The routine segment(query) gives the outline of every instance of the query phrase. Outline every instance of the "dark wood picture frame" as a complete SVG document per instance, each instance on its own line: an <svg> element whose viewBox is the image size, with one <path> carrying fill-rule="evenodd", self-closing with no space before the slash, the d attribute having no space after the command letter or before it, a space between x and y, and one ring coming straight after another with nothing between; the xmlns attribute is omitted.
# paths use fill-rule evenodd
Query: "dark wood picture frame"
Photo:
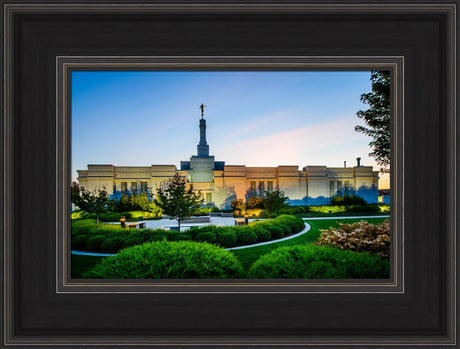
<svg viewBox="0 0 460 349"><path fill-rule="evenodd" d="M2 0L4 55L2 69L3 130L2 243L3 270L2 289L2 346L31 347L113 346L138 347L266 347L421 346L440 347L456 345L457 313L457 180L456 165L459 161L456 140L458 132L456 102L457 32L456 1L405 3L401 1L326 1L319 3L305 1L240 3L229 1L183 3L146 0L137 2L28 1ZM113 282L86 283L68 278L68 257L62 247L67 245L69 193L65 189L70 175L67 73L73 66L87 62L92 70L98 64L143 69L150 64L171 69L264 69L353 69L389 68L393 73L392 128L392 221L393 243L392 278L388 283L290 280L231 282L227 281Z"/></svg>

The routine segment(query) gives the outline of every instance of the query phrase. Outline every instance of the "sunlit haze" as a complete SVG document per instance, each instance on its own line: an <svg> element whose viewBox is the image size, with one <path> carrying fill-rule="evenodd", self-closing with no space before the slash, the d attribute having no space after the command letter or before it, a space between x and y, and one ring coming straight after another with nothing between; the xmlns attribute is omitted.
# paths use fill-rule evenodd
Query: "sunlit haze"
<svg viewBox="0 0 460 349"><path fill-rule="evenodd" d="M361 164L379 170L374 159L369 156L371 138L355 131L354 126L364 124L356 115L356 111L369 108L360 101L360 95L371 91L370 72L88 72L72 72L72 115L72 179L76 180L76 170L86 169L88 164L111 164L117 166L149 166L153 164L173 164L180 168L180 160L189 160L191 155L196 155L199 138L198 124L201 114L199 107L202 103L206 105L204 114L207 125L207 139L210 154L215 156L216 161L225 161L226 165L240 165L268 167L282 165L297 165L300 169L308 165L323 165L331 167L355 166L357 157L361 157ZM389 188L388 176L380 175L379 188Z"/></svg>

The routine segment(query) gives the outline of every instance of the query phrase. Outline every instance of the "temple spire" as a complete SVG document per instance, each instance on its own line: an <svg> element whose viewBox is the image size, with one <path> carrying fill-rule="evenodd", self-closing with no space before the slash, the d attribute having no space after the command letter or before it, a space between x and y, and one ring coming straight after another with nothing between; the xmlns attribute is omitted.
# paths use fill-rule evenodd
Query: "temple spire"
<svg viewBox="0 0 460 349"><path fill-rule="evenodd" d="M204 108L207 107L203 104L202 103L200 107L201 111L201 116L203 117L199 120L200 136L200 141L197 147L197 155L200 156L209 156L209 146L207 145L206 136L206 121L204 118Z"/></svg>

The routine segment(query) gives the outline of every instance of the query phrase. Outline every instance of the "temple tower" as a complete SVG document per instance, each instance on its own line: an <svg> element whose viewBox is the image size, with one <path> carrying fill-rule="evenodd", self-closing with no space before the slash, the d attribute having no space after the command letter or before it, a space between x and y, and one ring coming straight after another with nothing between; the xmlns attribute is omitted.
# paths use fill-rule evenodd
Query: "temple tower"
<svg viewBox="0 0 460 349"><path fill-rule="evenodd" d="M200 157L205 157L209 156L209 147L206 140L206 121L203 116L202 117L199 121L200 135L200 141L198 145L197 146L197 156Z"/></svg>

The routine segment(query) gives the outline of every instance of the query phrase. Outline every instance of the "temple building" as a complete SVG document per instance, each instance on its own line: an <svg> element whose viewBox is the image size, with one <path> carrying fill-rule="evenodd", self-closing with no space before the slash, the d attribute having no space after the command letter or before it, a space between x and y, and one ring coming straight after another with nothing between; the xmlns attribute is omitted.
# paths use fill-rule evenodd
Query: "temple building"
<svg viewBox="0 0 460 349"><path fill-rule="evenodd" d="M78 180L80 187L90 190L105 188L114 198L126 192L133 194L147 192L148 188L154 192L157 187L174 176L176 172L183 176L187 177L189 183L193 184L194 189L201 191L207 205L216 206L222 209L229 208L233 199L244 199L249 195L258 195L263 196L264 191L280 188L288 198L288 202L292 205L328 205L332 196L352 193L361 196L369 203L378 203L378 171L373 171L372 166L362 166L358 157L356 167L346 167L306 166L300 170L298 165L280 165L276 167L248 167L244 165L226 165L224 161L215 161L215 157L209 154L209 146L206 140L206 121L203 116L202 107L202 117L199 121L200 135L200 140L197 146L197 155L192 155L189 161L181 161L179 170L175 165L153 165L146 167L102 165L88 165L86 170L78 170Z"/></svg>

